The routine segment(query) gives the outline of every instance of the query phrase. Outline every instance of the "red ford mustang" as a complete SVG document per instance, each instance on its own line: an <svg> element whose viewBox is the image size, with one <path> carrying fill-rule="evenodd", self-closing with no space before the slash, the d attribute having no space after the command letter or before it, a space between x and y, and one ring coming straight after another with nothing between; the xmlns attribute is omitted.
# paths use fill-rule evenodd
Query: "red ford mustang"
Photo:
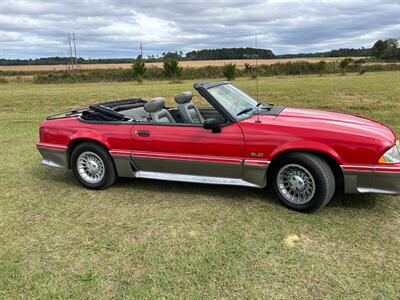
<svg viewBox="0 0 400 300"><path fill-rule="evenodd" d="M48 117L40 126L40 140L37 144L45 165L72 170L76 178L86 187L96 189L106 188L112 185L118 177L130 177L215 184L235 185L262 188L269 184L276 195L287 207L300 211L314 211L328 203L339 186L346 193L371 193L400 194L400 144L394 132L386 126L375 121L362 117L330 112L285 107L261 104L228 82L194 84L194 88L211 104L208 108L197 107L192 101L192 92L184 92L175 96L176 107L166 108L162 96L146 101L142 99L130 99L97 104L90 107Z"/></svg>

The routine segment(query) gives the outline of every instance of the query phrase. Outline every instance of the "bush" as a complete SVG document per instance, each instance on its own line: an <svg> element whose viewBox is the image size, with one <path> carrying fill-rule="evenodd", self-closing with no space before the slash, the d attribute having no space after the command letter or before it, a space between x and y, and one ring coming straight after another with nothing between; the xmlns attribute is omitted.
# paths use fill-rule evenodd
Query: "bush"
<svg viewBox="0 0 400 300"><path fill-rule="evenodd" d="M38 73L32 73L31 75L35 74L33 81L36 83L64 83L87 82L114 81L128 81L137 80L134 75L131 69L123 69L107 69L68 71L50 71ZM307 75L310 74L336 74L342 72L342 68L339 66L339 62L327 62L322 71L321 66L317 63L303 62L299 61L297 62L279 63L268 65L258 65L258 67L239 69L235 67L235 77L251 76L254 80L257 76ZM228 77L226 73L226 66L209 66L196 68L190 67L182 68L178 66L180 70L178 76L172 77L169 72L166 74L165 69L152 66L147 68L143 75L143 79L148 80L163 80L167 78L179 79L188 80L195 80ZM383 64L362 64L356 61L347 61L345 71L357 73L364 72L389 71L400 71L400 64L393 63ZM18 76L18 72L13 75L0 71L0 78L6 76Z"/></svg>
<svg viewBox="0 0 400 300"><path fill-rule="evenodd" d="M183 69L180 65L179 67L179 63L177 59L172 57L164 61L163 66L164 71L163 72L166 77L171 79L176 80L180 78L182 74Z"/></svg>
<svg viewBox="0 0 400 300"><path fill-rule="evenodd" d="M141 56L139 55L137 59L135 60L134 61L131 68L132 68L132 73L134 78L140 83L142 82L143 78L144 75L146 71L146 67L144 62Z"/></svg>
<svg viewBox="0 0 400 300"><path fill-rule="evenodd" d="M230 64L225 64L223 67L223 74L227 79L228 80L234 80L236 76L236 64L228 63Z"/></svg>
<svg viewBox="0 0 400 300"><path fill-rule="evenodd" d="M339 67L341 70L343 75L344 73L345 75L346 68L351 64L349 63L353 62L353 59L349 58L346 58L342 60L339 63Z"/></svg>
<svg viewBox="0 0 400 300"><path fill-rule="evenodd" d="M2 77L0 77L0 84L7 84L8 82L6 78Z"/></svg>
<svg viewBox="0 0 400 300"><path fill-rule="evenodd" d="M184 79L203 79L216 78L220 78L224 76L222 71L222 67L218 66L206 66L204 67L195 68L193 67L188 67L184 68L182 74L181 78Z"/></svg>
<svg viewBox="0 0 400 300"><path fill-rule="evenodd" d="M315 65L316 69L320 75L321 77L322 75L323 74L327 64L326 61L320 60L322 61L320 61Z"/></svg>

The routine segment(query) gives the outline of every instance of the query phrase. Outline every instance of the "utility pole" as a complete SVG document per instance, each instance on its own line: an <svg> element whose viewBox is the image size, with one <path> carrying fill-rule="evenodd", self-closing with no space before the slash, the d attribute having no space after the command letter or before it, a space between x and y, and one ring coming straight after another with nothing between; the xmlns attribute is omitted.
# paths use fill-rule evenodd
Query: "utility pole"
<svg viewBox="0 0 400 300"><path fill-rule="evenodd" d="M143 50L142 43L140 43L140 51L141 59L143 59Z"/></svg>
<svg viewBox="0 0 400 300"><path fill-rule="evenodd" d="M73 64L74 64L73 60L72 47L71 39L71 35L72 34L68 33L68 39L69 47L70 59L69 70L73 69Z"/></svg>
<svg viewBox="0 0 400 300"><path fill-rule="evenodd" d="M77 69L77 56L76 45L76 41L75 34L73 33L68 33L68 39L69 49L70 61L68 69L71 70Z"/></svg>
<svg viewBox="0 0 400 300"><path fill-rule="evenodd" d="M77 57L76 44L76 40L75 35L76 34L72 33L74 48L75 64L75 68L77 68Z"/></svg>

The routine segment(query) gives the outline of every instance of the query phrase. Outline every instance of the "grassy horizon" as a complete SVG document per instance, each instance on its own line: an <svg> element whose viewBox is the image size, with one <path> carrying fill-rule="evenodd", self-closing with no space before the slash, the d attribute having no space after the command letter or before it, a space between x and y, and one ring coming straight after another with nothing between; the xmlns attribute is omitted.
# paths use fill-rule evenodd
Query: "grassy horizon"
<svg viewBox="0 0 400 300"><path fill-rule="evenodd" d="M40 165L40 156L35 147L38 136L38 123L50 114L107 100L134 97L165 97L168 105L173 106L173 96L182 91L191 90L194 82L170 83L166 81L145 81L142 85L132 82L111 82L68 84L51 84L11 83L0 85L1 149L0 160L0 298L64 298L83 299L116 298L213 298L271 298L275 299L300 298L325 298L398 299L400 292L400 197L377 195L347 195L336 197L320 212L313 214L300 214L282 207L269 191L257 189L133 179L121 179L110 189L99 191L85 190L74 180L71 172L53 169ZM378 72L361 75L291 76L259 78L259 98L262 102L335 111L363 115L388 124L400 136L400 72ZM251 95L256 95L256 81L241 77L233 83ZM193 100L200 105L205 105L198 94Z"/></svg>

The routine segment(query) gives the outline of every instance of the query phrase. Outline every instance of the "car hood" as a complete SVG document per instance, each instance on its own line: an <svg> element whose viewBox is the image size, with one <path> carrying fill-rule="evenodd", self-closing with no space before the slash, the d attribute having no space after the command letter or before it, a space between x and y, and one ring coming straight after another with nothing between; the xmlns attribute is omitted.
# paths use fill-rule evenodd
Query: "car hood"
<svg viewBox="0 0 400 300"><path fill-rule="evenodd" d="M313 128L319 128L333 131L349 133L360 136L363 136L380 140L388 141L392 144L396 142L396 137L393 131L385 125L374 120L359 116L326 111L307 109L289 108L285 108L278 117L278 121L294 123L300 126L310 126Z"/></svg>
<svg viewBox="0 0 400 300"><path fill-rule="evenodd" d="M267 123L279 126L294 128L299 135L308 136L307 132L318 133L323 137L324 132L334 133L337 139L348 138L352 136L363 137L368 140L386 145L393 145L396 141L396 135L390 128L385 125L374 120L359 116L319 110L294 108L286 107L280 114L272 119L270 116L259 116L261 123ZM258 118L253 116L251 121L253 122Z"/></svg>

